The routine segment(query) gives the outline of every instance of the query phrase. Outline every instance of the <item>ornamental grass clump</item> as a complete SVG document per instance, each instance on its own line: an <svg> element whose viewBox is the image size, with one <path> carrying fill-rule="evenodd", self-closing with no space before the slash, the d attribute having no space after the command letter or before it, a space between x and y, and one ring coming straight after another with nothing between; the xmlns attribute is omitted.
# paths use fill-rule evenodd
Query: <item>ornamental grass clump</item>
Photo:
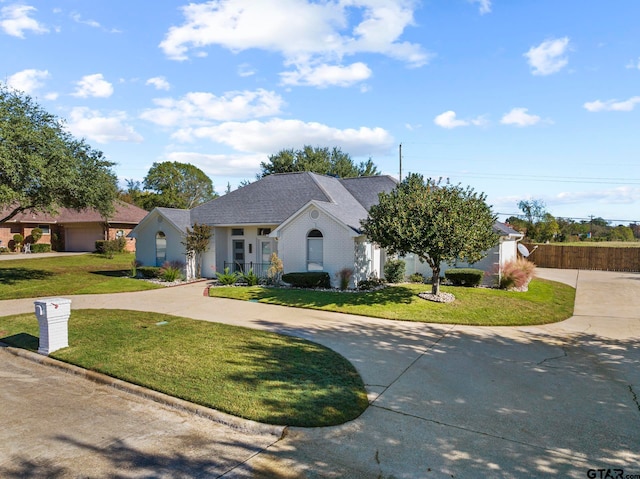
<svg viewBox="0 0 640 479"><path fill-rule="evenodd" d="M499 286L500 288L514 291L527 291L529 283L535 276L536 268L535 264L523 258L519 258L508 262L503 265L500 277Z"/></svg>
<svg viewBox="0 0 640 479"><path fill-rule="evenodd" d="M159 271L159 277L167 282L172 282L184 279L183 278L183 263L179 261L166 261L162 266Z"/></svg>
<svg viewBox="0 0 640 479"><path fill-rule="evenodd" d="M353 269L345 267L336 273L336 276L339 281L339 286L340 290L344 290L348 289L350 281L354 273Z"/></svg>

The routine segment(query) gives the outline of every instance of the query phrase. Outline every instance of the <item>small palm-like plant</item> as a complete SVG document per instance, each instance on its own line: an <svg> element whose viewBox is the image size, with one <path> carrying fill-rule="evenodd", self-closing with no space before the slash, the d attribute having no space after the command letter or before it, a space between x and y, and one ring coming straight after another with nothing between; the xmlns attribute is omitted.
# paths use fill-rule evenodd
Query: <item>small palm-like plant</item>
<svg viewBox="0 0 640 479"><path fill-rule="evenodd" d="M241 275L241 279L245 282L246 282L248 286L253 286L257 285L259 281L259 277L254 273L252 268L246 273Z"/></svg>
<svg viewBox="0 0 640 479"><path fill-rule="evenodd" d="M235 284L239 277L238 273L234 272L230 272L229 267L224 268L224 273L216 272L216 275L219 283L223 285L231 285Z"/></svg>
<svg viewBox="0 0 640 479"><path fill-rule="evenodd" d="M159 272L159 277L168 282L172 282L183 279L183 274L182 272L183 268L183 264L178 261L166 261L162 266Z"/></svg>

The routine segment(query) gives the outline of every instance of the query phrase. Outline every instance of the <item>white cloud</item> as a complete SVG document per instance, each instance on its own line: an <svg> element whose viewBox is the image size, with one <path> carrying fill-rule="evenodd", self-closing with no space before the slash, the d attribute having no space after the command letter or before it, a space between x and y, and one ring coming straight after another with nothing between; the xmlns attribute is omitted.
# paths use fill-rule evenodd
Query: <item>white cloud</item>
<svg viewBox="0 0 640 479"><path fill-rule="evenodd" d="M365 80L371 77L372 72L366 64L359 62L347 66L322 64L317 66L302 65L295 71L284 72L280 74L284 85L304 85L320 87L335 86L341 86L346 87Z"/></svg>
<svg viewBox="0 0 640 479"><path fill-rule="evenodd" d="M135 131L133 127L126 124L127 117L125 112L114 112L107 116L103 116L100 112L84 107L76 107L71 110L70 116L70 120L68 124L69 131L76 136L88 139L99 143L122 142L134 142L138 143L143 141L143 137Z"/></svg>
<svg viewBox="0 0 640 479"><path fill-rule="evenodd" d="M507 125L514 125L520 127L531 126L536 124L541 121L541 117L527 113L529 109L525 108L513 108L512 110L504 115L501 120L501 123Z"/></svg>
<svg viewBox="0 0 640 479"><path fill-rule="evenodd" d="M627 69L639 69L640 71L640 57L636 60L631 60L626 66Z"/></svg>
<svg viewBox="0 0 640 479"><path fill-rule="evenodd" d="M94 20L87 20L83 19L79 13L75 12L71 14L71 19L77 23L87 25L94 28L102 28L102 27L99 22L98 22Z"/></svg>
<svg viewBox="0 0 640 479"><path fill-rule="evenodd" d="M206 124L212 121L225 121L264 117L278 114L284 102L282 98L274 92L261 89L253 91L229 92L219 97L213 94L204 92L191 92L179 99L167 98L154 99L157 108L149 109L142 113L141 118L163 126L171 126L195 124Z"/></svg>
<svg viewBox="0 0 640 479"><path fill-rule="evenodd" d="M523 55L528 58L528 62L532 69L533 75L547 75L555 73L559 71L569 63L566 55L569 45L569 37L564 37L559 39L543 41L539 46L529 48L531 49Z"/></svg>
<svg viewBox="0 0 640 479"><path fill-rule="evenodd" d="M468 126L469 122L464 120L460 120L456 118L456 113L450 110L443 113L435 117L434 122L437 125L443 128L452 129L458 127L464 126Z"/></svg>
<svg viewBox="0 0 640 479"><path fill-rule="evenodd" d="M640 188L628 186L622 186L614 188L601 190L595 190L580 192L561 192L555 197L553 203L560 204L572 204L584 202L594 203L619 204L631 204L640 201Z"/></svg>
<svg viewBox="0 0 640 479"><path fill-rule="evenodd" d="M640 96L636 96L623 101L613 100L602 101L598 100L584 103L584 108L591 112L610 111L632 111L638 103L640 105Z"/></svg>
<svg viewBox="0 0 640 479"><path fill-rule="evenodd" d="M353 0L314 2L310 0L213 0L205 3L192 3L182 8L185 20L182 25L170 28L160 46L167 56L175 60L186 60L190 54L201 53L203 48L214 44L235 52L254 48L277 52L283 55L285 65L294 65L299 69L304 66L339 63L345 55L352 55L360 53L375 53L398 59L414 67L421 66L429 62L430 56L419 44L400 41L406 27L413 25L413 13L416 3L412 0ZM349 21L353 18L358 19L356 24Z"/></svg>
<svg viewBox="0 0 640 479"><path fill-rule="evenodd" d="M214 181L216 177L230 177L245 178L249 177L253 178L259 169L261 161L262 163L268 156L262 153L252 154L206 154L194 152L186 152L176 151L166 155L167 161L176 161L182 163L188 163L196 166L212 177Z"/></svg>
<svg viewBox="0 0 640 479"><path fill-rule="evenodd" d="M457 119L457 115L454 111L450 110L439 115L434 118L434 123L442 128L451 129L459 127L472 125L477 126L485 126L489 123L484 116L480 116L476 118L468 120Z"/></svg>
<svg viewBox="0 0 640 479"><path fill-rule="evenodd" d="M256 71L249 64L245 63L238 65L238 75L242 77L247 77L255 75Z"/></svg>
<svg viewBox="0 0 640 479"><path fill-rule="evenodd" d="M14 89L30 94L34 93L37 90L44 86L44 81L51 76L47 70L26 69L9 76L7 80L7 85Z"/></svg>
<svg viewBox="0 0 640 479"><path fill-rule="evenodd" d="M478 3L479 5L479 11L481 15L483 15L491 12L491 8L492 4L491 0L468 0L472 3Z"/></svg>
<svg viewBox="0 0 640 479"><path fill-rule="evenodd" d="M146 85L152 85L158 90L169 90L171 86L170 85L166 78L162 76L157 76L159 77L154 77L150 78L146 81Z"/></svg>
<svg viewBox="0 0 640 479"><path fill-rule="evenodd" d="M24 34L27 30L37 34L47 33L49 30L35 19L31 18L31 14L38 10L34 7L17 3L0 8L0 27L6 34L20 38L25 38Z"/></svg>
<svg viewBox="0 0 640 479"><path fill-rule="evenodd" d="M112 95L113 91L113 87L111 83L105 80L102 74L85 75L80 81L76 82L77 87L73 95L81 98L96 97L106 98Z"/></svg>
<svg viewBox="0 0 640 479"><path fill-rule="evenodd" d="M172 136L179 141L192 141L198 139L207 139L230 146L238 151L250 153L260 152L270 154L284 148L301 147L305 145L335 145L355 156L367 155L376 153L387 154L394 144L393 137L385 130L381 128L338 129L317 122L305 122L298 120L286 120L277 118L264 122L259 121L239 122L227 122L214 126L180 129Z"/></svg>

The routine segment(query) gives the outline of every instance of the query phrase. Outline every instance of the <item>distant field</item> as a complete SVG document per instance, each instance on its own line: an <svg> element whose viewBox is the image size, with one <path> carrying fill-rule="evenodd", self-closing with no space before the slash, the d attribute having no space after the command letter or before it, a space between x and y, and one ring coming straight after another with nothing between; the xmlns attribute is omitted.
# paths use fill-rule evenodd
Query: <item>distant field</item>
<svg viewBox="0 0 640 479"><path fill-rule="evenodd" d="M557 246L573 246L596 247L610 247L621 248L619 247L628 248L636 248L640 247L640 241L632 242L617 241L606 242L608 241L600 242L588 242L573 242L551 243L552 245Z"/></svg>

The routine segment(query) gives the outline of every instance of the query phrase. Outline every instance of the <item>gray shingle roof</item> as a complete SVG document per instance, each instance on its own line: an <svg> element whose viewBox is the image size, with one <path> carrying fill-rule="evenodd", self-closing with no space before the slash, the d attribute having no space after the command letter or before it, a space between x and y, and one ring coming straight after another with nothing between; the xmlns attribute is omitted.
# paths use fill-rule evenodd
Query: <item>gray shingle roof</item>
<svg viewBox="0 0 640 479"><path fill-rule="evenodd" d="M521 235L523 234L519 232L507 225L507 224L495 221L494 226L494 230L499 234L504 236L513 235Z"/></svg>
<svg viewBox="0 0 640 479"><path fill-rule="evenodd" d="M340 181L344 186L358 201L368 211L374 205L378 203L378 193L383 192L388 193L396 187L398 183L396 179L387 175L381 176L362 177L341 179Z"/></svg>
<svg viewBox="0 0 640 479"><path fill-rule="evenodd" d="M308 172L273 174L197 207L191 211L191 221L214 225L262 224L280 224L305 205L313 200L324 203L330 212L350 226L359 228L359 220L366 217L366 211L360 202L345 186L340 179ZM364 191L372 186L360 187L356 184L358 179L350 179L349 183L354 191L361 192L361 196L365 197ZM370 181L370 177L359 180Z"/></svg>
<svg viewBox="0 0 640 479"><path fill-rule="evenodd" d="M176 209L172 208L158 207L156 209L180 230L186 232L187 227L191 227L190 211L185 209Z"/></svg>

